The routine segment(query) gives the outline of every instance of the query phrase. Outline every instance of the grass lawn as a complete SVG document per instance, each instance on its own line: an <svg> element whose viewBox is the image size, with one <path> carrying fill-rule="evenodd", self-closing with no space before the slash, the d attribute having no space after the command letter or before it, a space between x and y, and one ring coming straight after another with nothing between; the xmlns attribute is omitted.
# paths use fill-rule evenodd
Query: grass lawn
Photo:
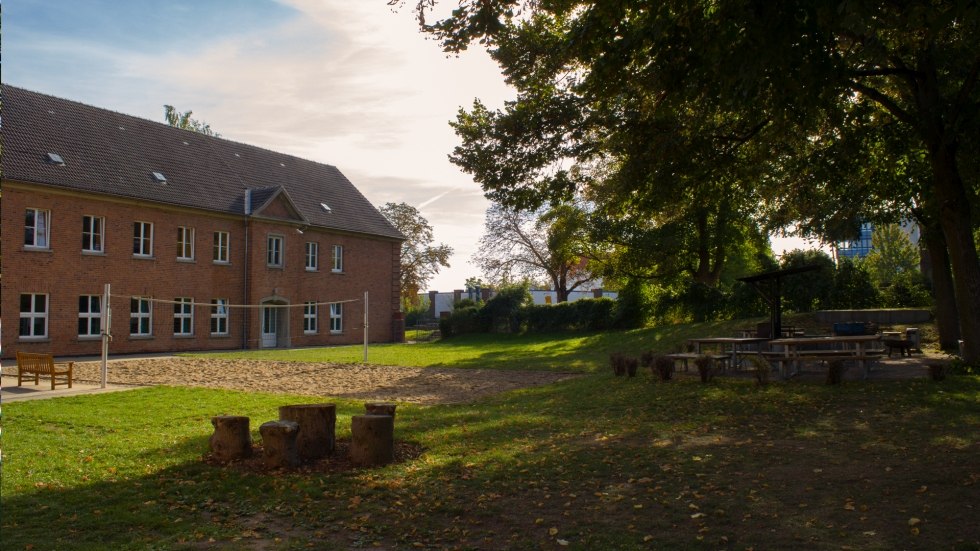
<svg viewBox="0 0 980 551"><path fill-rule="evenodd" d="M526 335L494 334L463 335L449 339L408 345L396 344L372 344L369 348L369 364L398 365L417 367L444 367L568 371L595 371L607 369L609 354L617 351L638 355L644 351L652 349L665 352L681 349L687 339L700 336L730 334L738 328L754 325L755 321L738 320L677 325L634 330L593 333L535 334ZM220 358L285 360L303 362L359 363L363 361L363 346L356 345L321 348L310 348L287 350L256 350L193 354Z"/></svg>
<svg viewBox="0 0 980 551"><path fill-rule="evenodd" d="M3 408L2 549L442 549L976 549L980 543L978 500L980 416L980 378L959 376L937 384L926 380L845 384L837 387L790 382L760 388L746 380L721 380L705 386L692 379L658 383L647 372L634 379L615 378L604 370L569 382L504 394L474 404L427 407L401 405L397 415L396 440L419 443L426 449L421 458L383 468L332 473L247 473L202 463L214 414L250 415L255 441L259 423L275 418L278 405L309 402L311 398L203 389L158 387L118 393L5 404ZM350 416L364 411L361 402L338 401L338 438L349 437Z"/></svg>

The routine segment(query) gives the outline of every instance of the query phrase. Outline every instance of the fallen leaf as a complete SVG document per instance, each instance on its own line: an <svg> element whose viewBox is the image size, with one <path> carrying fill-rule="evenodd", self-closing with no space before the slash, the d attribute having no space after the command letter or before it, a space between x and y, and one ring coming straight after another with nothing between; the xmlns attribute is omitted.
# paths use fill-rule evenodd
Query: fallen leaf
<svg viewBox="0 0 980 551"><path fill-rule="evenodd" d="M555 527L550 527L548 533L549 531L549 535L553 536L557 535L558 531L559 530Z"/></svg>
<svg viewBox="0 0 980 551"><path fill-rule="evenodd" d="M908 526L912 527L916 526L921 523L920 519L915 517L911 517L908 521Z"/></svg>
<svg viewBox="0 0 980 551"><path fill-rule="evenodd" d="M556 542L561 546L568 546L569 544L570 543L566 540L562 539L557 539Z"/></svg>

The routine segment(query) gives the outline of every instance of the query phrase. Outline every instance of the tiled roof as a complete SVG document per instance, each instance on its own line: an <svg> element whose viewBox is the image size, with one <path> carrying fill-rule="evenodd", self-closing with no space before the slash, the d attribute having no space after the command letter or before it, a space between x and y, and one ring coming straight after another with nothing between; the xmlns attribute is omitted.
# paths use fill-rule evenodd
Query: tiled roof
<svg viewBox="0 0 980 551"><path fill-rule="evenodd" d="M214 137L3 84L2 89L2 167L4 179L240 215L245 215L245 190L253 189L253 210L274 196L281 187L297 210L313 226L399 239L404 238L336 167L248 145ZM64 166L50 163L47 153L57 153L64 161ZM167 181L161 184L152 173L161 173ZM329 213L321 207L321 202L331 207Z"/></svg>

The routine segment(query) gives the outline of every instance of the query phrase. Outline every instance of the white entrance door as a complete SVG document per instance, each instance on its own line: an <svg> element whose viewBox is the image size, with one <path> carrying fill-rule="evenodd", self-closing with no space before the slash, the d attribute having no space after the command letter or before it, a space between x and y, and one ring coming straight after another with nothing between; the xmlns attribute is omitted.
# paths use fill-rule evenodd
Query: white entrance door
<svg viewBox="0 0 980 551"><path fill-rule="evenodd" d="M278 321L279 313L279 309L274 307L264 307L262 310L262 320L261 343L261 348L273 348L277 346Z"/></svg>

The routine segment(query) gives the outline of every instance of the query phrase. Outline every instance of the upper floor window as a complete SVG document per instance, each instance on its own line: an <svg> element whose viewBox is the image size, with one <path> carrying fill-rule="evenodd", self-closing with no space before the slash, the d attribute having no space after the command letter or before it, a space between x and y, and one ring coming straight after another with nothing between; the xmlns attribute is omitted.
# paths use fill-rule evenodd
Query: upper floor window
<svg viewBox="0 0 980 551"><path fill-rule="evenodd" d="M333 259L332 272L343 272L343 246L339 245L333 245Z"/></svg>
<svg viewBox="0 0 980 551"><path fill-rule="evenodd" d="M104 218L96 216L84 215L82 227L82 248L83 252L100 253L104 251Z"/></svg>
<svg viewBox="0 0 980 551"><path fill-rule="evenodd" d="M313 334L317 333L317 314L318 306L316 302L306 302L304 305L304 312L303 329L305 334Z"/></svg>
<svg viewBox="0 0 980 551"><path fill-rule="evenodd" d="M36 338L34 339L46 338L48 334L48 296L45 294L20 294L20 319L19 336L22 338Z"/></svg>
<svg viewBox="0 0 980 551"><path fill-rule="evenodd" d="M153 255L153 224L148 222L134 222L133 245L133 252L134 256L149 257Z"/></svg>
<svg viewBox="0 0 980 551"><path fill-rule="evenodd" d="M173 323L174 331L174 335L179 336L186 336L193 335L193 300L190 298L181 297L174 299L174 319Z"/></svg>
<svg viewBox="0 0 980 551"><path fill-rule="evenodd" d="M101 331L101 297L98 295L79 295L78 320L78 337L92 337L99 336Z"/></svg>
<svg viewBox="0 0 980 551"><path fill-rule="evenodd" d="M24 243L25 247L40 249L49 249L50 211L33 208L27 208L25 215L25 238Z"/></svg>
<svg viewBox="0 0 980 551"><path fill-rule="evenodd" d="M221 231L214 232L213 249L213 261L216 263L229 263L229 233Z"/></svg>
<svg viewBox="0 0 980 551"><path fill-rule="evenodd" d="M306 242L305 261L305 269L308 271L316 271L318 268L318 243L314 242Z"/></svg>
<svg viewBox="0 0 980 551"><path fill-rule="evenodd" d="M267 241L267 266L279 267L283 266L283 246L284 238L281 236L269 235Z"/></svg>
<svg viewBox="0 0 980 551"><path fill-rule="evenodd" d="M212 335L228 335L228 299L211 299L211 316L210 331Z"/></svg>
<svg viewBox="0 0 980 551"><path fill-rule="evenodd" d="M152 334L152 315L151 302L149 298L137 297L132 297L131 301L130 336L148 336Z"/></svg>
<svg viewBox="0 0 980 551"><path fill-rule="evenodd" d="M177 258L180 260L194 260L194 228L181 226L178 226L177 231Z"/></svg>

